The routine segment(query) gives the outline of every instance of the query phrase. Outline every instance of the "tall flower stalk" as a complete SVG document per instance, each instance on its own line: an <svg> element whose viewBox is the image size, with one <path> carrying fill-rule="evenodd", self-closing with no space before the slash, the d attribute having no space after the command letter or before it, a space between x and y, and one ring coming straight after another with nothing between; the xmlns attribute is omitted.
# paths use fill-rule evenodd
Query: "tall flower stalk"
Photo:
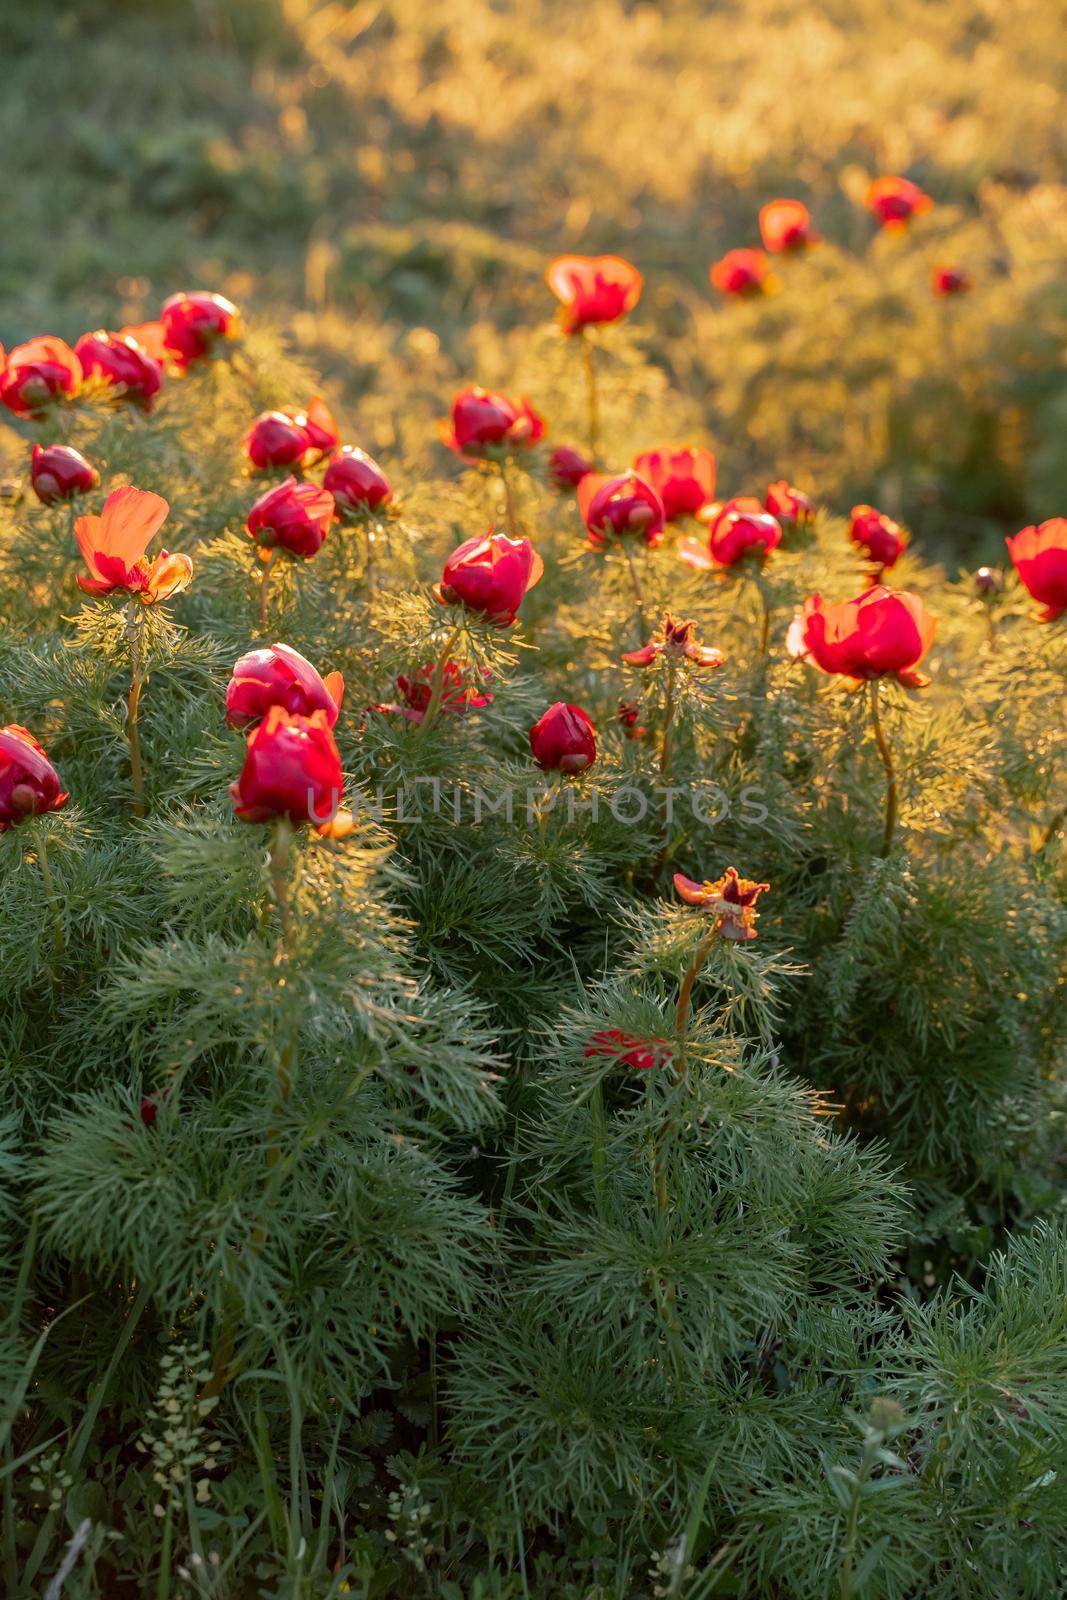
<svg viewBox="0 0 1067 1600"><path fill-rule="evenodd" d="M899 799L897 775L891 749L885 734L880 713L880 679L872 678L869 682L869 694L873 732L886 777L885 819L882 845L880 853L883 858L888 857L892 848L898 812Z"/></svg>

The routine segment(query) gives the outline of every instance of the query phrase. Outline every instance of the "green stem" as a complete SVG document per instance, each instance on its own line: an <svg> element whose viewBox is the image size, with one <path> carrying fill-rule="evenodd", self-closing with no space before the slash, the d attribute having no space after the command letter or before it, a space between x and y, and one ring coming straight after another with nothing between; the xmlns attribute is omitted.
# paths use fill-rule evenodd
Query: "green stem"
<svg viewBox="0 0 1067 1600"><path fill-rule="evenodd" d="M500 476L504 493L506 517L509 535L513 539L518 537L518 524L514 493L508 469L508 460L506 456L501 456L498 463Z"/></svg>
<svg viewBox="0 0 1067 1600"><path fill-rule="evenodd" d="M879 707L879 696L880 684L878 679L870 679L870 699L874 736L885 772L887 781L884 835L880 855L886 859L891 851L898 811L898 782L891 751L882 726Z"/></svg>
<svg viewBox="0 0 1067 1600"><path fill-rule="evenodd" d="M143 683L141 653L141 620L138 600L131 600L128 612L128 632L131 656L131 676L128 700L128 721L127 728L133 796L133 813L136 818L143 818L145 814L145 800L144 777L139 731L139 704Z"/></svg>
<svg viewBox="0 0 1067 1600"><path fill-rule="evenodd" d="M637 571L632 551L628 539L625 535L619 542L627 564L636 606L639 633L638 642L639 646L647 642L648 633L644 595Z"/></svg>
<svg viewBox="0 0 1067 1600"><path fill-rule="evenodd" d="M266 631L268 608L268 593L270 580L277 553L277 548L271 550L267 561L264 566L259 593L259 621L261 630Z"/></svg>
<svg viewBox="0 0 1067 1600"><path fill-rule="evenodd" d="M659 765L661 777L667 779L671 749L670 742L675 706L675 696L677 668L673 660L668 662L668 675L665 699L664 718L661 740Z"/></svg>
<svg viewBox="0 0 1067 1600"><path fill-rule="evenodd" d="M1050 845L1067 821L1067 807L1062 807L1053 817L1044 831L1042 837L1032 853L1036 855L1041 854Z"/></svg>
<svg viewBox="0 0 1067 1600"><path fill-rule="evenodd" d="M685 1078L687 1067L686 1052L689 1016L694 984L701 968L713 944L718 930L714 922L699 944L681 985L675 1023L675 1034L677 1049L675 1064L676 1077Z"/></svg>
<svg viewBox="0 0 1067 1600"><path fill-rule="evenodd" d="M169 1600L171 1589L171 1559L173 1528L173 1496L168 1489L168 1497L163 1526L160 1553L160 1564L157 1577L156 1600Z"/></svg>
<svg viewBox="0 0 1067 1600"><path fill-rule="evenodd" d="M42 834L37 841L37 861L46 896L52 912L53 922L53 943L55 963L54 977L58 977L58 971L63 961L65 950L65 941L62 917L49 858L47 838Z"/></svg>
<svg viewBox="0 0 1067 1600"><path fill-rule="evenodd" d="M589 423L589 446L591 462L595 470L598 462L600 439L599 401L593 346L584 329L580 336L580 340L587 383Z"/></svg>
<svg viewBox="0 0 1067 1600"><path fill-rule="evenodd" d="M285 991L293 978L293 924L289 893L289 869L292 829L287 817L278 817L274 822L269 864L271 893L279 915L280 937L274 963L279 972L278 991ZM284 1110L291 1096L296 1065L296 1032L291 993L281 994L281 1008L291 1013L284 1028L284 1037L278 1060L276 1087L277 1096L276 1111ZM267 1156L268 1169L273 1168L281 1157L277 1129L271 1128L268 1135Z"/></svg>
<svg viewBox="0 0 1067 1600"><path fill-rule="evenodd" d="M376 578L374 558L376 533L381 525L369 519L365 522L365 565L364 576L369 596L373 598L376 593Z"/></svg>
<svg viewBox="0 0 1067 1600"><path fill-rule="evenodd" d="M768 654L771 622L771 612L765 587L761 577L757 575L753 580L757 592L761 616L761 626L759 648L759 654L762 662L765 666Z"/></svg>
<svg viewBox="0 0 1067 1600"><path fill-rule="evenodd" d="M430 699L423 717L420 730L423 734L436 719L443 700L446 667L451 655L464 631L464 626L461 622L453 631L447 639L435 665Z"/></svg>

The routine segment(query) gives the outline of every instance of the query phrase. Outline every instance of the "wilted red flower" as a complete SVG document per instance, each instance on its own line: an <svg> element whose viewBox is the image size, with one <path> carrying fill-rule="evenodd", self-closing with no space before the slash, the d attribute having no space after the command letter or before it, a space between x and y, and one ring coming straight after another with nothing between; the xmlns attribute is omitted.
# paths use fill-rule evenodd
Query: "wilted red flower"
<svg viewBox="0 0 1067 1600"><path fill-rule="evenodd" d="M563 330L568 336L578 333L588 325L612 323L629 313L639 301L643 286L642 274L632 264L614 255L590 257L573 255L556 258L546 270L546 283L561 304L560 319Z"/></svg>
<svg viewBox="0 0 1067 1600"><path fill-rule="evenodd" d="M163 382L163 367L131 334L99 330L82 336L74 347L85 378L96 378L112 387L128 400L150 410Z"/></svg>
<svg viewBox="0 0 1067 1600"><path fill-rule="evenodd" d="M931 210L934 201L909 180L899 177L888 176L873 180L868 191L867 205L883 227L890 231L900 231L914 218Z"/></svg>
<svg viewBox="0 0 1067 1600"><path fill-rule="evenodd" d="M676 661L685 660L698 667L718 667L724 664L725 657L720 650L698 644L693 637L696 624L693 620L677 621L669 612L664 615L661 639L650 642L636 651L624 653L621 660L630 665L644 667L651 665L662 653Z"/></svg>
<svg viewBox="0 0 1067 1600"><path fill-rule="evenodd" d="M191 581L193 570L189 556L161 551L150 563L145 557L146 548L165 521L170 503L156 494L127 486L112 492L105 501L100 515L82 515L75 520L74 533L90 576L77 575L77 583L86 592L100 597L120 589L150 605L181 592Z"/></svg>
<svg viewBox="0 0 1067 1600"><path fill-rule="evenodd" d="M970 292L973 287L973 279L963 268L948 266L935 266L931 275L931 286L935 295L942 297L949 297Z"/></svg>
<svg viewBox="0 0 1067 1600"><path fill-rule="evenodd" d="M273 706L248 736L245 762L239 779L229 788L236 816L242 822L259 823L286 816L295 827L311 822L321 834L339 838L354 830L352 815L339 809L343 791L343 777L339 753L326 714L320 710L308 716L292 714L280 706Z"/></svg>
<svg viewBox="0 0 1067 1600"><path fill-rule="evenodd" d="M159 320L162 328L162 339L168 353L178 367L184 369L194 361L212 356L222 342L237 340L241 331L239 312L232 302L218 294L206 291L178 292L162 304Z"/></svg>
<svg viewBox="0 0 1067 1600"><path fill-rule="evenodd" d="M40 815L61 809L69 799L69 794L61 791L59 778L39 743L23 726L12 724L0 729L0 832L34 815Z"/></svg>
<svg viewBox="0 0 1067 1600"><path fill-rule="evenodd" d="M643 452L634 458L633 470L655 490L663 505L665 520L670 523L686 515L695 515L714 498L716 463L714 455L706 449L695 447L670 447Z"/></svg>
<svg viewBox="0 0 1067 1600"><path fill-rule="evenodd" d="M777 519L764 509L762 502L751 496L743 496L707 506L701 514L701 520L707 522L709 531L707 544L687 536L678 541L678 552L682 560L697 570L724 570L753 555L762 562L781 541L782 529Z"/></svg>
<svg viewBox="0 0 1067 1600"><path fill-rule="evenodd" d="M755 905L760 893L769 891L769 884L742 879L733 867L729 867L719 880L696 882L679 873L674 875L674 886L680 897L688 903L706 909L716 917L718 930L723 937L734 940L747 941L757 937L754 924L758 917Z"/></svg>
<svg viewBox="0 0 1067 1600"><path fill-rule="evenodd" d="M563 492L575 488L585 475L594 470L593 465L581 452L574 448L566 446L557 446L551 453L549 460L549 476L552 486L558 491Z"/></svg>
<svg viewBox="0 0 1067 1600"><path fill-rule="evenodd" d="M392 496L391 486L383 471L369 455L357 447L345 445L333 454L324 474L323 486L333 494L338 509L351 512L362 511L373 511L390 500Z"/></svg>
<svg viewBox="0 0 1067 1600"><path fill-rule="evenodd" d="M344 681L340 672L331 672L323 679L313 665L295 649L281 643L248 652L235 663L226 696L226 721L231 728L243 729L262 718L272 706L280 706L290 713L306 716L321 710L331 728L336 724L344 692Z"/></svg>
<svg viewBox="0 0 1067 1600"><path fill-rule="evenodd" d="M441 696L438 708L440 713L462 714L471 709L479 709L493 702L493 695L476 687L470 670L452 661L446 661L444 665ZM426 663L412 677L402 673L396 680L396 686L404 704L384 705L375 708L381 711L400 714L417 725L423 721L433 695L438 664ZM487 668L480 673L483 682L490 676Z"/></svg>
<svg viewBox="0 0 1067 1600"><path fill-rule="evenodd" d="M310 482L299 482L291 476L258 499L251 509L246 520L246 530L259 547L262 558L267 560L270 549L281 548L299 559L310 559L321 548L335 514L334 500L330 492Z"/></svg>
<svg viewBox="0 0 1067 1600"><path fill-rule="evenodd" d="M0 346L0 401L17 416L31 416L43 410L53 401L74 396L80 388L83 374L80 361L74 352L62 339L44 334L12 349L6 356Z"/></svg>
<svg viewBox="0 0 1067 1600"><path fill-rule="evenodd" d="M635 741L642 741L648 739L651 729L639 723L640 709L637 702L620 699L617 712L618 720L623 729L626 738Z"/></svg>
<svg viewBox="0 0 1067 1600"><path fill-rule="evenodd" d="M46 505L72 498L76 494L85 492L98 486L99 474L80 452L69 446L59 445L41 446L35 443L32 450L31 467L31 482L39 500Z"/></svg>
<svg viewBox="0 0 1067 1600"><path fill-rule="evenodd" d="M1045 609L1039 619L1044 622L1055 621L1067 608L1067 518L1054 518L1035 526L1030 526L1005 540L1013 563L1025 588Z"/></svg>
<svg viewBox="0 0 1067 1600"><path fill-rule="evenodd" d="M918 596L877 584L853 600L825 606L820 596L811 597L790 628L786 644L791 654L829 674L840 675L856 683L889 675L908 688L924 688L931 680L915 670L933 643L937 625Z"/></svg>
<svg viewBox="0 0 1067 1600"><path fill-rule="evenodd" d="M439 421L440 436L447 447L466 460L478 461L496 452L528 447L542 438L545 432L545 421L531 408L524 396L517 399L476 386L471 386L457 393L452 405L450 417Z"/></svg>
<svg viewBox="0 0 1067 1600"><path fill-rule="evenodd" d="M759 225L764 247L771 253L794 253L820 242L822 236L815 230L808 209L802 202L791 199L780 199L768 203L761 208L759 215Z"/></svg>
<svg viewBox="0 0 1067 1600"><path fill-rule="evenodd" d="M711 266L709 274L712 285L725 295L740 297L755 297L766 292L771 274L771 263L762 250L748 248L738 248L729 251L718 261Z"/></svg>
<svg viewBox="0 0 1067 1600"><path fill-rule="evenodd" d="M462 605L468 610L478 613L497 626L513 625L524 595L539 582L544 570L543 560L526 538L512 539L490 531L486 536L465 541L452 552L445 563L440 582L434 586L434 594L441 603Z"/></svg>
<svg viewBox="0 0 1067 1600"><path fill-rule="evenodd" d="M814 518L815 508L812 500L785 480L780 480L767 488L764 503L765 510L780 523L800 527L807 525Z"/></svg>
<svg viewBox="0 0 1067 1600"><path fill-rule="evenodd" d="M590 473L584 476L577 487L579 508L591 544L598 547L611 538L640 537L650 546L655 546L662 538L665 521L663 503L653 487L635 471L614 475Z"/></svg>
<svg viewBox="0 0 1067 1600"><path fill-rule="evenodd" d="M671 1045L662 1038L644 1038L627 1034L615 1028L593 1032L583 1052L584 1059L600 1056L614 1057L618 1064L638 1070L649 1070L671 1060L673 1053Z"/></svg>
<svg viewBox="0 0 1067 1600"><path fill-rule="evenodd" d="M869 505L862 504L852 507L849 537L881 569L891 568L907 548L909 536L905 530L884 513Z"/></svg>
<svg viewBox="0 0 1067 1600"><path fill-rule="evenodd" d="M529 740L534 759L543 770L563 772L568 775L577 775L589 768L597 758L596 728L583 709L563 702L558 702L550 706L530 731Z"/></svg>

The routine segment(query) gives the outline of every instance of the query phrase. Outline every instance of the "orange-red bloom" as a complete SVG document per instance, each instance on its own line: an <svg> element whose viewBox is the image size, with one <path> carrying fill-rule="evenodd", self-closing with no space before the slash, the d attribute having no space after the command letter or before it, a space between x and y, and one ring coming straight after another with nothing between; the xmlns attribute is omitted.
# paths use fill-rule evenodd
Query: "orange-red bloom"
<svg viewBox="0 0 1067 1600"><path fill-rule="evenodd" d="M662 638L650 642L636 651L623 653L622 660L629 665L644 667L652 665L660 655L665 654L674 661L687 661L693 665L706 668L721 666L725 660L723 653L715 648L701 645L693 638L696 623L691 620L679 621L668 612L664 615Z"/></svg>
<svg viewBox="0 0 1067 1600"><path fill-rule="evenodd" d="M940 297L949 297L970 292L973 288L973 279L963 268L952 266L935 266L931 275L931 287L934 294Z"/></svg>
<svg viewBox="0 0 1067 1600"><path fill-rule="evenodd" d="M577 489L579 509L591 544L597 548L610 539L629 537L642 538L649 546L655 546L662 538L665 520L663 504L655 490L644 478L632 471L615 475L589 473L582 478Z"/></svg>
<svg viewBox="0 0 1067 1600"><path fill-rule="evenodd" d="M597 758L596 728L588 716L580 707L557 701L546 711L530 731L529 737L531 750L538 765L545 771L560 771L567 775L576 776L590 767Z"/></svg>
<svg viewBox="0 0 1067 1600"><path fill-rule="evenodd" d="M1045 608L1038 619L1044 622L1055 621L1067 608L1067 518L1054 518L1035 526L1030 526L1005 540L1013 563L1023 584L1032 597Z"/></svg>
<svg viewBox="0 0 1067 1600"><path fill-rule="evenodd" d="M930 211L933 205L933 200L908 179L888 175L873 181L868 191L867 206L887 231L901 231L915 217Z"/></svg>
<svg viewBox="0 0 1067 1600"><path fill-rule="evenodd" d="M452 552L445 563L440 582L434 586L434 594L441 603L462 606L497 626L512 626L525 593L540 581L544 570L543 560L526 538L512 539L490 531L486 536L465 541Z"/></svg>
<svg viewBox="0 0 1067 1600"><path fill-rule="evenodd" d="M546 270L546 283L561 304L560 321L565 335L573 335L590 325L613 323L629 313L639 301L643 286L642 274L630 263L614 255L590 257L573 255L556 258Z"/></svg>
<svg viewBox="0 0 1067 1600"><path fill-rule="evenodd" d="M13 724L0 728L0 833L32 815L40 815L60 809L69 801L69 794L61 791L60 780L43 749L33 736L21 725Z"/></svg>
<svg viewBox="0 0 1067 1600"><path fill-rule="evenodd" d="M815 507L810 498L783 479L767 487L764 503L765 510L781 524L803 527L814 519Z"/></svg>
<svg viewBox="0 0 1067 1600"><path fill-rule="evenodd" d="M545 422L530 406L524 396L517 399L476 386L470 386L455 395L449 419L440 419L438 426L442 442L464 460L478 461L502 452L528 447L541 439L545 432Z"/></svg>
<svg viewBox="0 0 1067 1600"><path fill-rule="evenodd" d="M679 873L674 875L674 885L677 893L686 902L706 910L717 918L717 929L724 938L746 942L756 937L755 922L759 915L755 908L756 901L761 893L770 891L768 884L740 878L735 868L729 866L721 879L696 882Z"/></svg>
<svg viewBox="0 0 1067 1600"><path fill-rule="evenodd" d="M246 520L246 530L259 547L261 558L267 560L272 549L279 548L300 559L310 559L321 548L335 514L334 500L330 492L310 482L299 482L291 476L259 498L251 509Z"/></svg>
<svg viewBox="0 0 1067 1600"><path fill-rule="evenodd" d="M149 563L144 554L169 513L169 502L156 494L131 487L114 490L105 500L101 515L81 515L74 523L75 536L90 575L78 575L77 582L85 592L101 597L119 589L149 605L167 599L187 587L192 577L192 563L189 556L162 551Z"/></svg>
<svg viewBox="0 0 1067 1600"><path fill-rule="evenodd" d="M770 286L771 266L769 259L761 250L749 248L738 248L730 251L711 266L709 274L712 285L725 295L739 297L755 297L765 293Z"/></svg>
<svg viewBox="0 0 1067 1600"><path fill-rule="evenodd" d="M695 515L714 498L716 463L714 455L708 450L697 447L667 447L641 453L634 458L633 470L655 490L663 505L665 520L670 523L684 516Z"/></svg>
<svg viewBox="0 0 1067 1600"><path fill-rule="evenodd" d="M44 410L51 402L72 397L80 390L83 375L81 364L75 352L62 340L53 336L46 335L36 337L10 351L6 356L0 346L0 401L17 416L33 416Z"/></svg>
<svg viewBox="0 0 1067 1600"><path fill-rule="evenodd" d="M936 624L917 595L878 584L851 601L825 605L818 594L806 602L803 612L790 627L786 645L790 653L827 673L844 677L855 683L890 675L907 688L924 688L931 680L916 670L935 638Z"/></svg>
<svg viewBox="0 0 1067 1600"><path fill-rule="evenodd" d="M601 1056L613 1057L618 1064L638 1070L649 1070L672 1059L672 1046L662 1038L645 1038L629 1035L618 1029L599 1030L591 1035L583 1053L585 1059Z"/></svg>
<svg viewBox="0 0 1067 1600"><path fill-rule="evenodd" d="M32 450L31 467L31 482L39 500L46 505L72 498L75 494L85 492L98 486L100 480L97 470L73 447L58 445L43 447L35 443Z"/></svg>
<svg viewBox="0 0 1067 1600"><path fill-rule="evenodd" d="M306 716L290 713L280 706L273 706L248 736L245 761L239 779L229 788L236 816L245 823L263 823L285 816L295 827L311 822L321 834L339 839L354 830L352 815L340 809L343 790L343 777L339 753L326 714L320 710Z"/></svg>
<svg viewBox="0 0 1067 1600"><path fill-rule="evenodd" d="M310 662L292 647L280 643L248 652L235 663L226 696L226 721L231 728L242 729L263 718L272 706L280 706L290 713L306 716L321 710L331 728L337 723L344 692L344 680L339 672L331 672L324 679Z"/></svg>
<svg viewBox="0 0 1067 1600"><path fill-rule="evenodd" d="M678 541L678 554L684 562L697 570L722 571L749 557L756 557L761 563L782 540L782 529L778 520L764 509L762 502L752 496L743 496L705 507L700 518L708 524L708 543L687 536Z"/></svg>
<svg viewBox="0 0 1067 1600"><path fill-rule="evenodd" d="M150 410L163 382L163 367L131 334L99 330L84 335L76 342L75 351L86 379L95 378L109 386L127 400Z"/></svg>
<svg viewBox="0 0 1067 1600"><path fill-rule="evenodd" d="M761 208L759 215L760 232L766 250L772 253L795 253L820 242L822 237L815 229L807 207L800 201L789 199L780 199L768 203Z"/></svg>
<svg viewBox="0 0 1067 1600"><path fill-rule="evenodd" d="M192 362L213 356L222 344L238 339L241 331L240 316L234 304L220 294L204 291L177 293L167 299L161 308L159 321L162 328L162 342L168 354L179 369L186 369Z"/></svg>
<svg viewBox="0 0 1067 1600"><path fill-rule="evenodd" d="M392 498L392 490L388 479L375 460L358 447L346 445L336 451L331 458L323 477L323 486L332 493L339 511L357 512L372 511L385 504Z"/></svg>
<svg viewBox="0 0 1067 1600"><path fill-rule="evenodd" d="M849 537L880 569L890 569L908 547L909 534L886 514L869 505L863 504L852 507Z"/></svg>

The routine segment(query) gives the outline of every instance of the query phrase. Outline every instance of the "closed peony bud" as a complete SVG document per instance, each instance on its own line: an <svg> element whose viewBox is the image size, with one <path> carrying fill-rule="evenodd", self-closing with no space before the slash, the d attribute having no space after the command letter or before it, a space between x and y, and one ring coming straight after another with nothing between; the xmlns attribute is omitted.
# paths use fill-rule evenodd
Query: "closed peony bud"
<svg viewBox="0 0 1067 1600"><path fill-rule="evenodd" d="M193 362L213 356L223 344L238 339L241 331L239 311L229 300L219 294L204 291L174 294L164 302L160 312L163 345L178 368L185 369Z"/></svg>
<svg viewBox="0 0 1067 1600"><path fill-rule="evenodd" d="M41 746L25 728L14 723L0 729L0 832L34 815L40 815L61 809L69 799L69 794L61 791L60 780Z"/></svg>
<svg viewBox="0 0 1067 1600"><path fill-rule="evenodd" d="M663 1038L643 1038L627 1034L619 1029L599 1030L591 1035L583 1053L585 1059L603 1056L614 1058L617 1064L644 1071L670 1061L673 1055L672 1046Z"/></svg>
<svg viewBox="0 0 1067 1600"><path fill-rule="evenodd" d="M654 449L637 455L633 462L633 470L655 490L663 505L665 520L672 523L682 517L695 515L714 498L716 464L714 455L706 449L690 447Z"/></svg>
<svg viewBox="0 0 1067 1600"><path fill-rule="evenodd" d="M74 533L90 575L78 575L77 582L83 590L98 597L120 590L148 605L167 599L187 587L193 575L190 557L161 551L150 563L145 556L147 547L166 519L170 504L157 494L129 487L113 491L106 499L100 515L81 515L75 522Z"/></svg>
<svg viewBox="0 0 1067 1600"><path fill-rule="evenodd" d="M763 562L782 540L782 528L776 518L765 511L762 502L750 495L707 506L701 513L701 520L707 523L709 531L706 544L695 538L686 537L678 540L678 554L684 562L697 570L726 570L749 558Z"/></svg>
<svg viewBox="0 0 1067 1600"><path fill-rule="evenodd" d="M786 254L799 252L821 241L821 235L815 230L807 207L800 200L780 199L764 205L759 212L759 227L764 246L771 253Z"/></svg>
<svg viewBox="0 0 1067 1600"><path fill-rule="evenodd" d="M260 414L251 425L242 442L242 452L254 470L263 471L273 468L310 465L317 457L305 427L297 418L283 411L271 411Z"/></svg>
<svg viewBox="0 0 1067 1600"><path fill-rule="evenodd" d="M596 730L589 716L578 707L558 701L546 711L530 731L530 746L536 763L545 771L559 771L568 775L579 775L593 764L597 756Z"/></svg>
<svg viewBox="0 0 1067 1600"><path fill-rule="evenodd" d="M332 493L338 510L350 512L368 512L388 503L392 496L390 483L377 463L360 448L344 445L332 455L323 478L323 486Z"/></svg>
<svg viewBox="0 0 1067 1600"><path fill-rule="evenodd" d="M709 274L712 285L725 295L734 297L751 298L764 294L770 286L771 266L767 256L759 249L739 248L728 252L710 268Z"/></svg>
<svg viewBox="0 0 1067 1600"><path fill-rule="evenodd" d="M908 179L889 176L874 180L870 186L867 199L868 208L887 231L903 230L914 217L924 214L932 209L933 201Z"/></svg>
<svg viewBox="0 0 1067 1600"><path fill-rule="evenodd" d="M545 282L560 303L560 319L563 330L568 336L579 333L587 326L615 322L630 312L639 301L643 285L642 275L632 264L616 256L609 255L596 257L562 256L553 261L547 270Z"/></svg>
<svg viewBox="0 0 1067 1600"><path fill-rule="evenodd" d="M283 414L297 421L304 428L316 462L338 446L340 438L338 426L331 412L323 399L317 396L310 401L305 410L283 407Z"/></svg>
<svg viewBox="0 0 1067 1600"><path fill-rule="evenodd" d="M336 724L343 697L344 683L340 673L332 672L323 679L313 665L300 653L284 643L247 652L235 664L226 695L226 720L230 727L242 729L263 718L272 706L280 706L290 713L306 716L321 710L331 728Z"/></svg>
<svg viewBox="0 0 1067 1600"><path fill-rule="evenodd" d="M1006 540L1011 559L1024 586L1032 597L1045 608L1038 618L1045 623L1055 621L1067 608L1067 518L1058 517L1024 529Z"/></svg>
<svg viewBox="0 0 1067 1600"><path fill-rule="evenodd" d="M455 549L445 563L441 580L434 588L435 597L443 604L461 605L497 626L509 626L514 623L521 602L526 593L539 582L544 570L543 561L527 539L513 539L491 532L484 537L468 540Z"/></svg>
<svg viewBox="0 0 1067 1600"><path fill-rule="evenodd" d="M291 476L257 500L249 512L245 529L264 553L279 547L298 559L310 559L321 548L335 514L334 500L330 492L310 482L299 482Z"/></svg>
<svg viewBox="0 0 1067 1600"><path fill-rule="evenodd" d="M916 669L933 642L937 626L917 595L876 584L854 600L826 606L818 594L806 602L803 612L790 627L787 644L790 653L827 673L844 677L856 683L889 675L908 688L923 688L931 681Z"/></svg>
<svg viewBox="0 0 1067 1600"><path fill-rule="evenodd" d="M591 545L599 547L608 540L626 537L643 539L649 546L655 546L662 538L665 520L663 504L653 487L634 471L617 475L587 474L578 485L579 508Z"/></svg>
<svg viewBox="0 0 1067 1600"><path fill-rule="evenodd" d="M781 524L800 528L809 524L815 517L815 507L810 498L783 479L767 487L764 503L765 510Z"/></svg>
<svg viewBox="0 0 1067 1600"><path fill-rule="evenodd" d="M931 287L934 294L940 297L950 297L970 292L973 287L973 281L968 273L960 267L935 266L931 275Z"/></svg>
<svg viewBox="0 0 1067 1600"><path fill-rule="evenodd" d="M106 384L127 400L150 410L163 381L163 368L131 334L101 330L81 336L75 347L75 353L79 359L86 379L95 379Z"/></svg>
<svg viewBox="0 0 1067 1600"><path fill-rule="evenodd" d="M549 460L549 478L553 488L561 493L575 488L586 474L594 470L592 463L578 450L567 446L557 446L551 453Z"/></svg>
<svg viewBox="0 0 1067 1600"><path fill-rule="evenodd" d="M1003 577L999 570L984 565L976 571L973 579L976 593L984 600L1000 593L1003 589Z"/></svg>
<svg viewBox="0 0 1067 1600"><path fill-rule="evenodd" d="M473 385L461 391L454 399L449 418L439 422L441 437L446 446L465 460L481 460L496 454L530 446L542 438L545 432L545 423L524 398L515 399Z"/></svg>
<svg viewBox="0 0 1067 1600"><path fill-rule="evenodd" d="M343 777L339 753L325 712L317 711L308 716L291 714L280 706L273 706L248 736L245 761L239 780L229 788L236 817L246 823L265 823L285 816L295 827L310 823L321 833L342 838L354 828L353 817L339 809L343 791Z"/></svg>
<svg viewBox="0 0 1067 1600"><path fill-rule="evenodd" d="M754 906L760 894L769 891L769 884L742 879L733 867L729 867L719 880L696 882L679 873L674 875L675 890L684 901L707 911L716 918L718 931L725 938L740 941L749 941L757 936L754 924L758 916Z"/></svg>
<svg viewBox="0 0 1067 1600"><path fill-rule="evenodd" d="M34 443L31 461L31 482L39 500L46 505L71 499L76 494L87 492L99 485L99 473L75 448L61 445L40 446Z"/></svg>
<svg viewBox="0 0 1067 1600"><path fill-rule="evenodd" d="M0 347L0 401L17 416L32 416L43 411L52 402L71 398L79 392L83 377L81 364L76 354L64 341L45 334L12 349L5 357Z"/></svg>
<svg viewBox="0 0 1067 1600"><path fill-rule="evenodd" d="M907 547L909 540L907 532L887 515L868 505L864 504L852 507L849 537L879 568L888 569L894 566Z"/></svg>

